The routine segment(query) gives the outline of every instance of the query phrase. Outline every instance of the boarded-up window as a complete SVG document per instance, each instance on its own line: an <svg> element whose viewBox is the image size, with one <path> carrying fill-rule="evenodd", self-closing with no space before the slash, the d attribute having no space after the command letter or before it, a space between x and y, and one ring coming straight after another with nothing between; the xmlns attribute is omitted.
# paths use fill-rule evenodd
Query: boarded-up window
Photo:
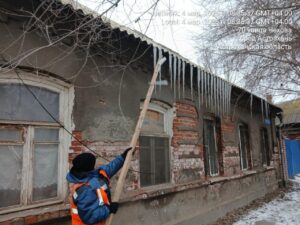
<svg viewBox="0 0 300 225"><path fill-rule="evenodd" d="M245 124L239 124L239 145L240 157L240 161L241 169L248 169L249 165L250 155L249 143L249 139L248 126Z"/></svg>
<svg viewBox="0 0 300 225"><path fill-rule="evenodd" d="M147 186L166 183L170 181L169 167L170 169L169 158L169 138L167 137L140 136L139 140L140 150L140 169L142 173L140 174L141 180L141 186Z"/></svg>
<svg viewBox="0 0 300 225"><path fill-rule="evenodd" d="M268 133L266 128L262 128L260 132L261 144L262 163L264 165L268 165L269 167L270 163L270 151L269 146Z"/></svg>
<svg viewBox="0 0 300 225"><path fill-rule="evenodd" d="M142 128L142 131L145 133L164 133L164 114L161 113L156 111L150 110L148 110L145 117Z"/></svg>
<svg viewBox="0 0 300 225"><path fill-rule="evenodd" d="M205 164L206 174L211 176L216 175L219 173L218 159L218 147L216 137L217 139L216 127L215 120L205 119L204 122L204 140L205 160Z"/></svg>

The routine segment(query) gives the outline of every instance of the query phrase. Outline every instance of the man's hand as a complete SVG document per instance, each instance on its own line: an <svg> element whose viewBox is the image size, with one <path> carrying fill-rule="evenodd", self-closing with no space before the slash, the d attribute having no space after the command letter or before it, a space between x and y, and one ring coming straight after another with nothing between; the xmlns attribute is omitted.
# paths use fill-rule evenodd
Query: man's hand
<svg viewBox="0 0 300 225"><path fill-rule="evenodd" d="M117 212L119 205L119 203L117 202L111 202L109 206L108 204L108 206L110 213L116 214L115 213Z"/></svg>
<svg viewBox="0 0 300 225"><path fill-rule="evenodd" d="M123 158L125 160L128 153L128 151L129 151L133 148L131 147L127 148L121 155Z"/></svg>

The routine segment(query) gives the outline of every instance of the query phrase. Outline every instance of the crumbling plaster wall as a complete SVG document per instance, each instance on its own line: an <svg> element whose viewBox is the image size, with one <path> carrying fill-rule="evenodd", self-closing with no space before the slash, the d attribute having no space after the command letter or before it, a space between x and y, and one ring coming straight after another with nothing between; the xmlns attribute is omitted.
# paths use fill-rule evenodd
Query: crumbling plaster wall
<svg viewBox="0 0 300 225"><path fill-rule="evenodd" d="M273 169L266 172L259 173L239 178L232 178L228 180L218 181L196 185L191 185L181 186L177 192L164 190L164 195L158 194L163 190L157 191L158 195L147 199L143 199L143 194L140 200L132 202L131 201L122 203L119 212L114 218L113 224L154 225L158 224L165 225L201 225L208 224L215 221L230 211L243 206L255 199L277 188L277 181L275 176L275 172ZM130 215L128 217L128 212L136 212Z"/></svg>

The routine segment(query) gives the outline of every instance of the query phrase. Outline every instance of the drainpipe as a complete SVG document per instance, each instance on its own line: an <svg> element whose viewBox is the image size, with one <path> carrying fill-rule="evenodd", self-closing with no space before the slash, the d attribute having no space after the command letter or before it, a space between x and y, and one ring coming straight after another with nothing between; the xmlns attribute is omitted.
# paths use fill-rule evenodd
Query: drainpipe
<svg viewBox="0 0 300 225"><path fill-rule="evenodd" d="M281 130L283 125L282 114L282 112L278 113L276 115L280 121L280 123L277 129L278 129L277 137L279 142L279 149L281 161L281 167L282 177L282 181L283 187L286 187L286 183L284 169L283 155L282 148L282 134Z"/></svg>

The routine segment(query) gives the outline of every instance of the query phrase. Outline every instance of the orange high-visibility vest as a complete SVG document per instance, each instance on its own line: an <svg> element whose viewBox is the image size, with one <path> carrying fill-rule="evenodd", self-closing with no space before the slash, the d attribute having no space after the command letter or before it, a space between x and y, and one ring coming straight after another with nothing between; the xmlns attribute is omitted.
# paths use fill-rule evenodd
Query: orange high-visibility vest
<svg viewBox="0 0 300 225"><path fill-rule="evenodd" d="M85 185L90 185L87 183L81 183L77 184L74 184L71 190L71 199L70 203L71 210L70 210L72 221L72 225L85 225L87 224L83 223L79 216L77 206L74 200L77 196L76 190ZM103 187L100 187L96 189L96 190L99 201L99 203L109 205L110 203L107 195ZM100 170L99 173L100 174L104 176L108 181L109 183L109 178L104 170ZM105 225L105 221L103 221L93 225Z"/></svg>

